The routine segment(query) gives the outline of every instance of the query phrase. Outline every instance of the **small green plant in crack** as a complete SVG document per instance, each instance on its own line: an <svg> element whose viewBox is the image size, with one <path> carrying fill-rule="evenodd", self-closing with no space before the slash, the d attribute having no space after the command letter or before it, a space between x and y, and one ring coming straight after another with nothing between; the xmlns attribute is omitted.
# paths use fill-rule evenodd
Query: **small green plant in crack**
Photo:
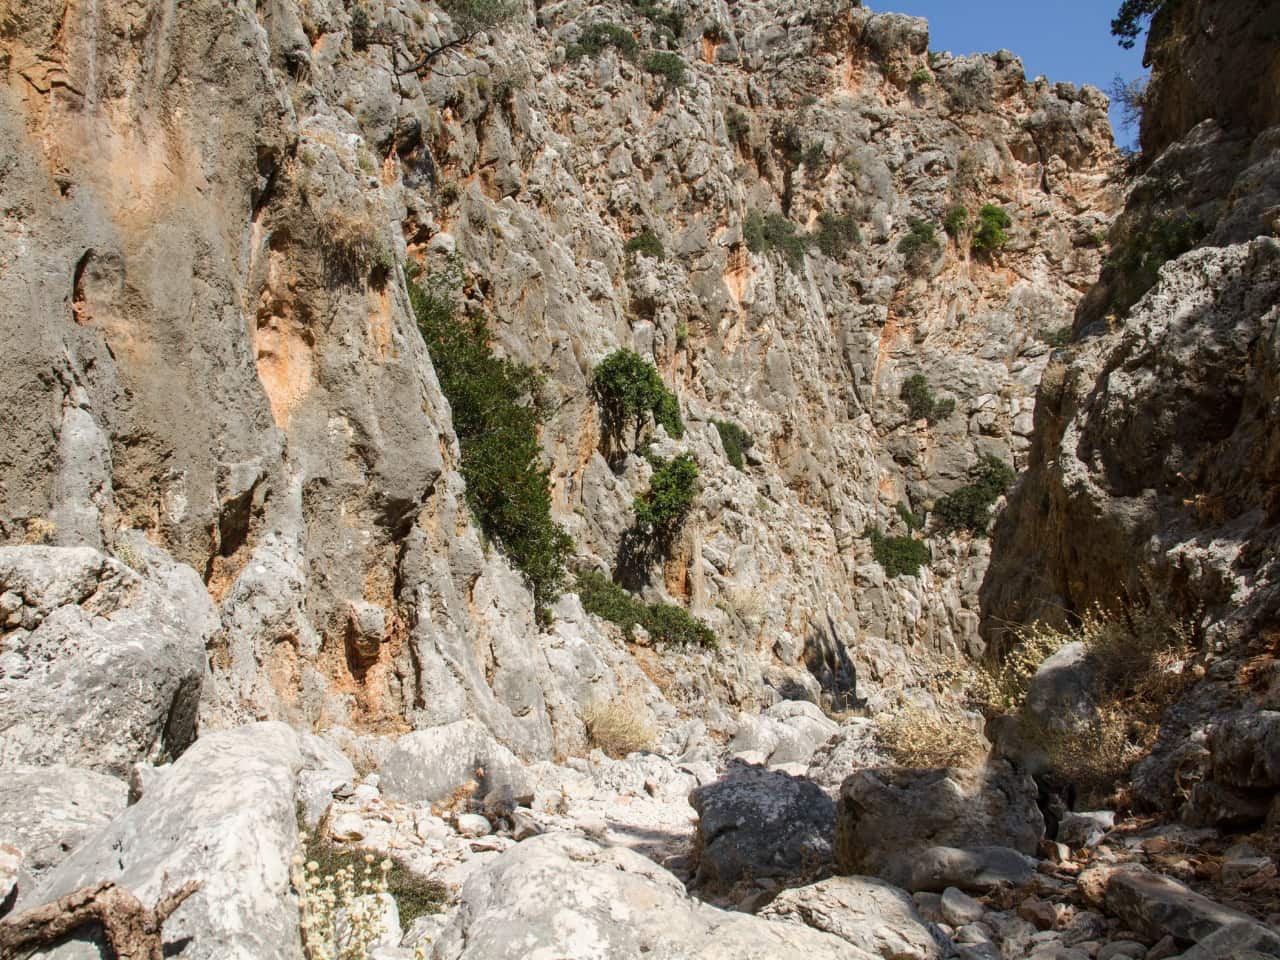
<svg viewBox="0 0 1280 960"><path fill-rule="evenodd" d="M683 86L687 83L687 67L684 60L676 53L661 51L654 51L647 56L643 63L644 68L648 73L662 77L667 88L677 88Z"/></svg>
<svg viewBox="0 0 1280 960"><path fill-rule="evenodd" d="M1013 221L1003 209L993 204L985 204L978 213L977 224L971 242L971 251L991 254L1005 246L1009 239L1008 231Z"/></svg>
<svg viewBox="0 0 1280 960"><path fill-rule="evenodd" d="M923 273L938 257L942 252L942 247L936 236L936 229L934 225L918 218L913 217L908 220L909 231L899 242L897 249L905 258L908 271L914 274Z"/></svg>
<svg viewBox="0 0 1280 960"><path fill-rule="evenodd" d="M742 144L748 137L751 129L749 116L736 108L730 108L725 116L726 134L731 144Z"/></svg>
<svg viewBox="0 0 1280 960"><path fill-rule="evenodd" d="M753 446L754 440L750 434L736 423L722 420L713 420L712 422L716 428L727 458L731 464L740 471L745 469L745 451Z"/></svg>
<svg viewBox="0 0 1280 960"><path fill-rule="evenodd" d="M629 239L626 243L624 249L626 253L637 253L660 261L664 259L664 249L660 238L650 229L646 229Z"/></svg>
<svg viewBox="0 0 1280 960"><path fill-rule="evenodd" d="M880 564L889 578L904 575L915 576L921 568L928 566L932 559L928 544L911 536L886 536L878 528L872 527L867 534L872 543L874 560Z"/></svg>
<svg viewBox="0 0 1280 960"><path fill-rule="evenodd" d="M972 483L945 496L936 503L933 510L933 515L941 530L967 530L980 537L984 536L991 519L991 508L999 498L1007 492L1016 479L1015 470L996 457L989 454L983 456L971 473Z"/></svg>
<svg viewBox="0 0 1280 960"><path fill-rule="evenodd" d="M598 571L578 573L576 589L585 610L617 625L629 637L636 625L643 627L653 641L682 646L691 644L711 648L719 646L716 634L704 623L691 615L681 607L669 604L646 604Z"/></svg>
<svg viewBox="0 0 1280 960"><path fill-rule="evenodd" d="M572 539L551 517L549 472L543 464L537 429L548 414L542 393L543 378L533 367L497 356L490 347L487 320L482 316L460 317L452 293L461 282L461 270L454 264L446 271L408 280L410 301L441 386L451 408L453 424L461 452L460 472L466 484L466 501L483 534L496 542L529 582L537 607L544 607L558 596L565 577L565 563L573 548Z"/></svg>
<svg viewBox="0 0 1280 960"><path fill-rule="evenodd" d="M683 523L691 509L697 494L698 466L690 454L682 454L668 460L656 457L649 459L654 469L647 491L634 498L635 529L649 540L669 540Z"/></svg>
<svg viewBox="0 0 1280 960"><path fill-rule="evenodd" d="M825 256L835 260L842 260L851 248L861 243L862 238L857 222L851 213L837 214L829 211L825 211L819 215L817 228L812 237L812 241Z"/></svg>
<svg viewBox="0 0 1280 960"><path fill-rule="evenodd" d="M765 253L776 252L781 254L789 267L796 271L803 264L805 240L799 233L797 226L783 215L772 212L765 214L753 209L748 214L743 225L743 238L752 253Z"/></svg>
<svg viewBox="0 0 1280 960"><path fill-rule="evenodd" d="M969 228L969 213L965 206L957 204L949 208L944 218L943 227L947 234L955 240Z"/></svg>
<svg viewBox="0 0 1280 960"><path fill-rule="evenodd" d="M597 56L610 47L616 48L622 56L633 61L639 52L639 45L631 32L614 23L597 21L583 29L577 42L569 45L566 49L566 57L570 62L589 56Z"/></svg>
<svg viewBox="0 0 1280 960"><path fill-rule="evenodd" d="M925 419L931 425L950 416L955 407L955 401L951 399L937 400L924 374L915 374L904 381L899 397L906 402L912 420Z"/></svg>

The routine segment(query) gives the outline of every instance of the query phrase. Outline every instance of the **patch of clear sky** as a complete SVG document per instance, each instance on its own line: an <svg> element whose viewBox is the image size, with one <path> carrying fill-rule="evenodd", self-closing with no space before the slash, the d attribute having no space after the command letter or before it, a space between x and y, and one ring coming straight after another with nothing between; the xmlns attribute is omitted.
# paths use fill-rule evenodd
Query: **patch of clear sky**
<svg viewBox="0 0 1280 960"><path fill-rule="evenodd" d="M1078 85L1089 83L1109 93L1116 75L1128 80L1146 73L1141 63L1144 38L1131 50L1121 49L1110 32L1110 25L1121 0L1072 0L1071 4L1054 0L882 0L869 6L878 11L904 13L930 20L930 49L962 55L1008 49L1021 58L1028 78L1042 74L1052 81L1067 81ZM1134 147L1138 131L1125 128L1118 107L1113 103L1111 117L1118 145Z"/></svg>

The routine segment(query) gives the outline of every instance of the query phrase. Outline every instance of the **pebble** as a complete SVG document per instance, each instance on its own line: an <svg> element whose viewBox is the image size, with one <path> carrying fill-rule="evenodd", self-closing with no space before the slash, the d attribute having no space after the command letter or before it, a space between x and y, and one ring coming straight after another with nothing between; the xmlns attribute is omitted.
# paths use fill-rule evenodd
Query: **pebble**
<svg viewBox="0 0 1280 960"><path fill-rule="evenodd" d="M982 918L985 908L980 902L954 887L949 887L944 890L940 900L940 910L942 918L953 926L959 927L974 923Z"/></svg>
<svg viewBox="0 0 1280 960"><path fill-rule="evenodd" d="M480 814L458 814L455 822L458 833L466 837L480 837L492 833L492 827L488 819Z"/></svg>
<svg viewBox="0 0 1280 960"><path fill-rule="evenodd" d="M364 839L366 832L365 824L359 815L352 813L345 813L335 819L330 828L330 835L336 840L349 842Z"/></svg>

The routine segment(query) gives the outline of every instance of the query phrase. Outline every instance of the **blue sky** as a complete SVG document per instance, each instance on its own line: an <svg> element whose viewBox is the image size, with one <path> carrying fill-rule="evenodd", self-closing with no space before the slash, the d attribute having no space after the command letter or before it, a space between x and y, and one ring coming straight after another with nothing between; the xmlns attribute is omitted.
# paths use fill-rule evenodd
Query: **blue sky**
<svg viewBox="0 0 1280 960"><path fill-rule="evenodd" d="M1141 63L1144 37L1133 50L1122 50L1110 34L1110 25L1121 0L1074 0L1070 4L1041 0L870 0L871 9L922 16L930 21L930 48L965 54L1008 48L1022 59L1028 78L1043 74L1050 79L1092 84L1108 92L1117 73L1129 80L1144 73ZM1136 131L1122 130L1117 110L1113 107L1112 118L1118 144L1129 145L1136 139Z"/></svg>

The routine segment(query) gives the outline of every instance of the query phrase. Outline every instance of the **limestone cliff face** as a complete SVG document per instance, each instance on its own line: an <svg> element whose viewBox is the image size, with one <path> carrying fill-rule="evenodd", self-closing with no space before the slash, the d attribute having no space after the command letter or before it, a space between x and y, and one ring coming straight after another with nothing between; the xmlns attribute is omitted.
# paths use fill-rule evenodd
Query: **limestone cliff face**
<svg viewBox="0 0 1280 960"><path fill-rule="evenodd" d="M961 59L929 52L925 23L843 4L692 3L674 40L627 4L544 4L415 77L382 43L353 47L351 10L338 0L153 0L127 5L47 0L12 9L0 28L0 145L0 322L11 346L0 393L0 532L10 544L33 538L106 549L160 579L173 560L196 568L218 609L203 700L206 727L253 717L394 731L475 715L519 752L547 756L578 738L582 705L627 693L666 715L682 705L721 722L725 709L785 694L835 701L912 679L919 659L979 648L976 592L988 559L986 540L933 537L933 566L919 577L884 578L864 533L961 485L981 453L1024 461L1049 333L1065 327L1100 266L1099 244L1118 202L1105 99L1097 91L1027 79L1011 54ZM636 455L612 469L600 454L599 422L586 385L594 363L620 345L649 355L680 398L690 430L680 442L657 436L657 452L691 451L701 464L702 493L669 563L651 572L648 592L687 605L722 635L718 654L638 654L567 596L539 628L529 592L498 551L483 545L466 512L451 419L403 291L407 260L432 268L450 251L462 256L469 308L487 313L501 351L545 369L557 410L544 432L558 518L576 539L580 564L611 567L650 467ZM913 216L939 225L950 206L993 202L1012 216L1011 242L992 257L971 257L955 242L912 271L897 248ZM853 215L863 240L838 260L810 248L795 264L747 249L741 229L751 211L782 213L803 232L825 212ZM565 50L594 21L621 23L645 49L668 47L688 64L688 84L673 88L614 50L570 61ZM457 35L447 16L427 2L366 3L371 24L425 50ZM900 384L918 371L957 409L934 426L908 421ZM745 472L726 462L712 418L739 422L756 440ZM664 260L623 253L625 241L647 228L663 240Z"/></svg>
<svg viewBox="0 0 1280 960"><path fill-rule="evenodd" d="M1110 233L1111 254L1099 282L1080 303L1075 323L1082 340L1055 355L1040 385L1030 466L995 530L992 561L982 592L987 634L999 637L1007 626L1124 600L1154 599L1179 613L1196 616L1216 641L1265 642L1280 613L1276 560L1280 450L1277 381L1277 235L1280 231L1280 120L1266 91L1275 81L1277 9L1270 3L1223 4L1191 0L1174 5L1154 23L1146 55L1154 68L1142 144L1154 150ZM1209 77L1228 54L1241 64L1239 88L1224 75Z"/></svg>

